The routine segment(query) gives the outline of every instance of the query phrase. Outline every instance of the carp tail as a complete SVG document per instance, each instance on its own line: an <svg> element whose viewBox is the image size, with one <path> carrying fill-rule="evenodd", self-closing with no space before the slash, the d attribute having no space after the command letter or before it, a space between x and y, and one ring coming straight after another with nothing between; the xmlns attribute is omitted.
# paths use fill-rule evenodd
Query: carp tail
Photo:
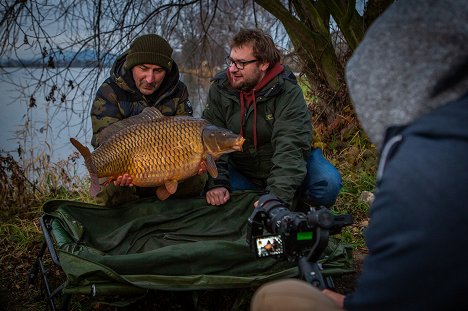
<svg viewBox="0 0 468 311"><path fill-rule="evenodd" d="M80 153L83 157L87 168L91 178L91 181L90 192L93 197L95 197L99 191L100 190L99 179L97 175L97 171L92 159L92 155L89 149L81 144L80 142L73 138L70 138L70 141Z"/></svg>

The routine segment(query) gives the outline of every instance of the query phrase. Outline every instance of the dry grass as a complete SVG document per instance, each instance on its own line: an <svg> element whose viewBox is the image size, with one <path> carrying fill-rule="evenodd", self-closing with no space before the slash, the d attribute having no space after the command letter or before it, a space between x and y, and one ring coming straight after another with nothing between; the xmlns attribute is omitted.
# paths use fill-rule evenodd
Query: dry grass
<svg viewBox="0 0 468 311"><path fill-rule="evenodd" d="M0 288L0 305L6 310L44 310L46 305L41 297L40 287L28 285L28 271L32 266L41 246L42 234L39 224L39 218L42 213L41 208L42 203L50 199L76 199L90 202L87 192L87 181L76 177L76 155L72 155L68 159L55 164L49 163L47 156L43 154L34 159L25 162L21 165L9 154L0 153L0 182L1 186L0 199L1 203L0 212L0 256L2 281Z"/></svg>
<svg viewBox="0 0 468 311"><path fill-rule="evenodd" d="M92 201L88 194L88 180L77 177L76 154L71 155L68 159L55 164L49 163L47 155L42 155L35 159L20 165L9 154L0 154L0 199L2 203L0 207L0 256L2 280L0 288L0 305L7 310L42 310L46 308L39 286L28 285L28 271L32 266L41 246L42 232L38 224L42 203L50 199L72 199L88 202ZM343 188L334 209L338 213L351 213L354 218L354 225L344 229L341 236L345 241L354 244L356 268L359 272L361 260L366 253L362 231L367 227L367 214L370 203L362 201L360 197L363 191L373 191L375 179L376 151L359 128L357 122L351 115L347 117L339 116L330 128L321 125L316 128L315 145L325 150L325 156L341 171L343 178ZM214 304L217 310L248 310L248 301L253 292L252 288L243 290L224 290L199 292L195 298L189 293L157 293L133 305L131 310L187 310L194 300L198 301L197 310L213 310ZM73 298L71 310L117 310L104 304L98 304L86 297ZM356 274L341 277L334 281L339 292L345 293L353 290ZM57 282L64 279L59 271L51 270L51 275Z"/></svg>
<svg viewBox="0 0 468 311"><path fill-rule="evenodd" d="M6 210L13 206L20 207L25 207L31 197L31 193L27 192L32 188L28 186L28 181L22 168L13 158L10 154L5 155L1 154L0 157L0 210Z"/></svg>

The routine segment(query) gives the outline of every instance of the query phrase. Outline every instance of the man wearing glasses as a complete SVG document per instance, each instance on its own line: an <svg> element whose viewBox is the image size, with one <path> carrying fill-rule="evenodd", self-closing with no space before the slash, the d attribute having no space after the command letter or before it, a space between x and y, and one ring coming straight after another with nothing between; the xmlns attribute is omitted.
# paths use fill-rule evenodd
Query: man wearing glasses
<svg viewBox="0 0 468 311"><path fill-rule="evenodd" d="M219 73L213 78L203 116L208 121L218 126L226 128L242 135L246 140L242 151L223 156L217 163L218 177L209 179L206 185L206 199L209 204L222 205L230 199L230 191L251 189L264 190L277 196L290 206L295 197L315 206L323 205L328 207L334 204L341 187L341 175L322 155L320 149L311 149L312 131L309 112L301 90L293 73L280 63L281 54L270 36L257 29L242 29L232 39L230 44L231 52L226 58L227 70Z"/></svg>

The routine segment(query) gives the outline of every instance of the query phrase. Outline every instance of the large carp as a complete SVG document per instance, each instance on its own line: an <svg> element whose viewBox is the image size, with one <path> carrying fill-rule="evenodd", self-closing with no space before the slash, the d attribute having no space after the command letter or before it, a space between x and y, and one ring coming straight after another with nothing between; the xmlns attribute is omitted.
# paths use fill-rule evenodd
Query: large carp
<svg viewBox="0 0 468 311"><path fill-rule="evenodd" d="M143 187L152 187L159 186L156 193L161 200L165 199L176 191L178 182L197 174L200 168L206 165L206 169L211 176L217 177L217 170L215 162L221 155L235 151L241 151L244 138L226 129L209 124L206 120L198 118L182 116L166 117L155 107L147 107L141 113L110 125L101 131L97 137L98 147L92 152L72 137L70 141L84 157L85 163L91 177L91 195L95 196L99 190L99 177L109 177L109 182L126 173L132 177L133 185Z"/></svg>

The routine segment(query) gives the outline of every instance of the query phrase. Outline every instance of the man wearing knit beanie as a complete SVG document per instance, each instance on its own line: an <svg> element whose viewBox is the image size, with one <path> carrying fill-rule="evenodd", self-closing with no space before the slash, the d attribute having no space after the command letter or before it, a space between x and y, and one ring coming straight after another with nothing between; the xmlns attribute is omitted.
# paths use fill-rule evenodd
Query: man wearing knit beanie
<svg viewBox="0 0 468 311"><path fill-rule="evenodd" d="M136 38L133 42L130 47L125 58L124 68L131 71L133 76L133 82L142 95L152 95L160 86L164 80L166 73L171 72L173 61L171 57L172 55L172 49L165 39L155 34L149 34Z"/></svg>
<svg viewBox="0 0 468 311"><path fill-rule="evenodd" d="M254 295L251 311L272 310L372 310L387 311L467 310L468 250L465 243L468 232L468 30L468 6L466 0L406 0L394 2L370 27L346 67L347 84L355 110L370 139L379 147L380 155L375 196L370 212L370 221L365 234L368 253L363 262L362 273L357 281L354 292L342 295L327 289L322 292L307 283L296 280L284 280L264 286Z"/></svg>
<svg viewBox="0 0 468 311"><path fill-rule="evenodd" d="M91 111L91 116L93 132L92 144L95 148L99 146L97 137L101 130L111 124L142 112L144 108L152 106L158 108L164 115L169 116L181 115L192 116L192 108L189 100L187 87L180 79L178 67L172 58L173 49L165 39L155 34L147 34L138 37L131 43L130 47L115 60L110 73L110 77L105 80L98 90ZM154 196L154 188L127 187L131 184L131 178L125 175L118 177L116 183L102 188L97 197L98 202L107 206L118 204L147 196ZM205 184L197 176L182 183L178 188L180 193L188 188L195 187L193 191L189 190L188 194L199 194Z"/></svg>
<svg viewBox="0 0 468 311"><path fill-rule="evenodd" d="M166 40L159 36L154 34L147 34L149 35L144 35L135 39L131 45L125 62L125 65L129 70L135 66L143 64L153 64L165 69L163 70L171 71L173 60L171 59L173 50Z"/></svg>

